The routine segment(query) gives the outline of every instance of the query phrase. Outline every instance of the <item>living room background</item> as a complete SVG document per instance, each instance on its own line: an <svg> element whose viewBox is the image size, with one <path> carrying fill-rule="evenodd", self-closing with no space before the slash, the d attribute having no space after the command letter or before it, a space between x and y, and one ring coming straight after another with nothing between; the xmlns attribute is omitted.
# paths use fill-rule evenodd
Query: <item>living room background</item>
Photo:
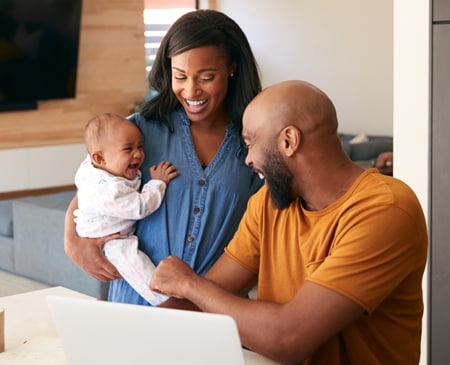
<svg viewBox="0 0 450 365"><path fill-rule="evenodd" d="M282 7L276 2L250 0L239 4L231 0L216 1L199 1L201 7L212 7L225 12L237 21L245 31L254 50L262 72L264 86L288 78L300 78L313 82L326 91L334 100L339 114L341 132L392 135L392 3L386 0L377 3L346 0L338 4L330 0L312 2L285 0ZM78 98L70 101L41 102L37 111L6 113L0 113L0 165L3 171L15 172L3 175L0 181L0 192L44 188L72 184L74 172L85 152L81 137L84 125L90 116L105 110L125 114L145 95L146 87L144 57L137 56L144 53L144 27L142 16L144 4L142 0L127 0L110 2L106 0L84 0L82 23Z"/></svg>

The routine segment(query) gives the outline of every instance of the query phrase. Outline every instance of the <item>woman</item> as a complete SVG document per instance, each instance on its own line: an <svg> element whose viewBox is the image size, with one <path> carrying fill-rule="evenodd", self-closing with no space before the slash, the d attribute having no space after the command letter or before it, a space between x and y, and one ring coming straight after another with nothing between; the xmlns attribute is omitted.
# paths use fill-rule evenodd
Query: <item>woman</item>
<svg viewBox="0 0 450 365"><path fill-rule="evenodd" d="M177 255L200 274L205 273L222 253L224 247L232 237L246 208L247 200L262 184L253 171L244 164L246 152L240 137L242 114L247 104L261 89L257 65L245 34L234 21L222 13L211 10L198 10L184 15L173 24L162 41L153 66L149 83L159 94L144 105L141 112L129 117L142 131L145 141L145 160L142 166L142 184L150 180L149 167L163 161L170 161L179 170L179 176L171 182L162 205L155 213L138 223L136 232L140 242L139 248L148 255L155 264L170 255ZM73 220L73 212L77 205L76 197L69 207L66 215L65 250L69 257L90 275L100 280L107 281L119 278L115 268L102 256L102 246L116 234L98 239L84 239L76 236ZM113 301L149 305L123 279L111 281L108 300Z"/></svg>

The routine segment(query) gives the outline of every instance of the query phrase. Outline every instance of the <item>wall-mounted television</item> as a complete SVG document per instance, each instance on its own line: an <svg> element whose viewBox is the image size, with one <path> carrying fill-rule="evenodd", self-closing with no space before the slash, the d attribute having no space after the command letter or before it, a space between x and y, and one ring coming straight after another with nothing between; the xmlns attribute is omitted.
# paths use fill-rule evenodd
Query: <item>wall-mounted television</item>
<svg viewBox="0 0 450 365"><path fill-rule="evenodd" d="M30 109L37 108L37 101L55 99L74 98L76 94L76 80L81 16L82 0L0 0L0 111Z"/></svg>

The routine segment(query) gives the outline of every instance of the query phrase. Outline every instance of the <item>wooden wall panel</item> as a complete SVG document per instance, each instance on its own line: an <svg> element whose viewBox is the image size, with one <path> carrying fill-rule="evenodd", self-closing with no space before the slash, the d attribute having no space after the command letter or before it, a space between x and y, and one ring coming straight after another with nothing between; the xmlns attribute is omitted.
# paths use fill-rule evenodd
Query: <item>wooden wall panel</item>
<svg viewBox="0 0 450 365"><path fill-rule="evenodd" d="M82 142L82 137L84 126L88 119L100 112L107 111L127 115L137 101L141 101L146 91L143 11L143 0L83 0L77 83L77 95L75 99L65 99L39 102L37 110L9 112L0 112L0 149L9 149L23 147L43 146Z"/></svg>

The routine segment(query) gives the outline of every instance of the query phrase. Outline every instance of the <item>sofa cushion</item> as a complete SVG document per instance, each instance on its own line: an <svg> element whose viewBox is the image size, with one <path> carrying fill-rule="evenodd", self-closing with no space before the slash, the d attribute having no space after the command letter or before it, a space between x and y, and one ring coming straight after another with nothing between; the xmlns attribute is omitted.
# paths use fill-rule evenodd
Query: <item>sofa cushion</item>
<svg viewBox="0 0 450 365"><path fill-rule="evenodd" d="M392 139L380 137L378 138L373 138L366 142L354 144L351 145L351 156L352 160L357 161L361 161L365 160L374 159L382 152L391 152L393 149L393 143Z"/></svg>
<svg viewBox="0 0 450 365"><path fill-rule="evenodd" d="M359 135L339 133L341 143L345 151L353 161L366 161L374 159L382 152L391 152L393 149L393 138L390 136L367 135L363 134Z"/></svg>
<svg viewBox="0 0 450 365"><path fill-rule="evenodd" d="M8 237L12 237L13 235L13 223L12 204L12 200L3 200L5 201L0 201L0 235L3 236Z"/></svg>
<svg viewBox="0 0 450 365"><path fill-rule="evenodd" d="M16 273L50 285L59 285L99 298L107 298L109 283L101 282L91 277L83 271L71 260L66 255L64 249L64 224L66 209L76 192L72 191L39 196L16 199L13 204L14 244L14 269Z"/></svg>

